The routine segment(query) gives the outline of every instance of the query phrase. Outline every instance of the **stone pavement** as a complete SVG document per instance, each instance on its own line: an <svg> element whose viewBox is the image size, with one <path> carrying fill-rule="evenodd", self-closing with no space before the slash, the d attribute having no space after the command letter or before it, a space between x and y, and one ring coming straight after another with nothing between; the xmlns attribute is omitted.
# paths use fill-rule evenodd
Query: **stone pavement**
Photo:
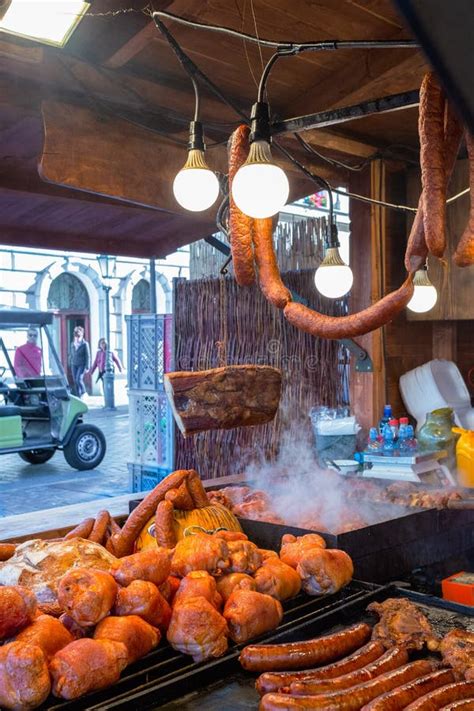
<svg viewBox="0 0 474 711"><path fill-rule="evenodd" d="M66 462L62 452L57 452L51 460L42 465L31 465L25 462L16 454L0 456L0 517L71 504L90 501L98 498L118 496L129 492L127 461L129 457L128 405L121 405L114 411L104 411L101 406L103 402L102 398L90 398L86 401L91 409L86 416L86 421L96 424L104 433L107 443L107 452L100 466L94 470L81 472L71 468Z"/></svg>

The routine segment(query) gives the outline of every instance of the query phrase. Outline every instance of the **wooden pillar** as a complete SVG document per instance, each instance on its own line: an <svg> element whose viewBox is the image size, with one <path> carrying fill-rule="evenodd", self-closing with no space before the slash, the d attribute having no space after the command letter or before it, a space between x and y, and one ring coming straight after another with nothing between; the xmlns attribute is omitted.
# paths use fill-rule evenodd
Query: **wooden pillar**
<svg viewBox="0 0 474 711"><path fill-rule="evenodd" d="M365 308L379 299L385 292L385 281L384 264L386 225L382 208L351 199L350 209L351 227L351 265L354 275L354 286L351 294L350 307L352 313ZM360 424L366 429L379 421L386 397L385 374L384 343L383 329L376 331L355 339L371 356L374 367L373 373L356 373L354 361L351 370L351 399L352 409ZM381 161L374 161L364 173L351 175L349 188L351 192L369 196L379 199L384 199L385 191L385 170Z"/></svg>

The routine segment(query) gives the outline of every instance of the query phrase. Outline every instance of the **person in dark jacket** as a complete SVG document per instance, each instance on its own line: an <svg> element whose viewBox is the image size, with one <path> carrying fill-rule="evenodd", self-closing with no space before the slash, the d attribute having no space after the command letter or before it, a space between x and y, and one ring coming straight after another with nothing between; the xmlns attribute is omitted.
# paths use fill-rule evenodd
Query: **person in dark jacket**
<svg viewBox="0 0 474 711"><path fill-rule="evenodd" d="M72 373L75 393L80 399L85 394L86 390L84 383L84 373L90 368L90 350L88 342L84 338L84 330L80 325L74 328L74 339L71 345L70 354L70 365Z"/></svg>

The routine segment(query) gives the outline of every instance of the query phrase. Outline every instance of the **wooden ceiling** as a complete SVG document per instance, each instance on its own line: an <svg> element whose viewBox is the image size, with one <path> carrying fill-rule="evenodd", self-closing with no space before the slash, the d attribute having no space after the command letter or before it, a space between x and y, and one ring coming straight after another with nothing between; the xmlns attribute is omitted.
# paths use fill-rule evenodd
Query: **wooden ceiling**
<svg viewBox="0 0 474 711"><path fill-rule="evenodd" d="M58 49L0 34L0 148L0 225L2 243L84 251L100 251L132 256L164 256L180 246L203 237L215 230L215 208L203 214L190 214L180 209L172 195L172 179L186 159L187 126L194 109L194 96L190 80L150 17L140 11L144 0L95 0L89 13L98 14L121 8L134 8L137 12L84 18L64 49ZM274 116L280 119L335 108L418 88L426 65L420 51L412 49L371 49L307 53L279 60L268 82L268 96ZM269 39L302 41L333 39L410 39L390 0L204 0L155 0L154 6L200 22L224 25ZM194 29L166 20L165 24L188 55L234 104L247 114L256 97L256 85L271 51L229 36ZM417 149L416 108L351 121L335 128L306 131L303 138L322 153L357 163L377 150L400 144L413 151ZM201 112L209 147L207 155L211 167L226 172L225 141L240 117L203 87ZM291 134L283 136L280 142L308 167L335 183L345 184L347 173L307 154ZM285 163L295 198L315 189L291 163Z"/></svg>

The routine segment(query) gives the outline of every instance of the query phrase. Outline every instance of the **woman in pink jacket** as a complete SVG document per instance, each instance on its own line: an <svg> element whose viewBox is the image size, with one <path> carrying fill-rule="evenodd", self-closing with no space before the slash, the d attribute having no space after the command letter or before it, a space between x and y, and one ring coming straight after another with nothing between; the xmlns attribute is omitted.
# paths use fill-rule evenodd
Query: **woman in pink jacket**
<svg viewBox="0 0 474 711"><path fill-rule="evenodd" d="M100 338L98 344L98 349L94 361L88 375L92 375L97 368L98 374L97 381L102 380L107 368L108 349L108 345L105 338ZM122 364L113 351L112 350L111 355L112 362L116 365L120 372L122 372L123 368Z"/></svg>

